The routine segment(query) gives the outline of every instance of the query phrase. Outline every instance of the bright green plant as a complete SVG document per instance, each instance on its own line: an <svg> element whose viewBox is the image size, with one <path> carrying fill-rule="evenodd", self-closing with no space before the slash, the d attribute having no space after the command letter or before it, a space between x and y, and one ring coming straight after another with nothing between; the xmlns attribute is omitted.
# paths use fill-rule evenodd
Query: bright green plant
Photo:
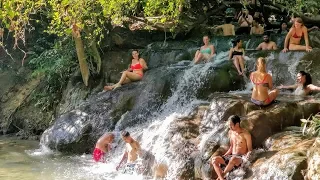
<svg viewBox="0 0 320 180"><path fill-rule="evenodd" d="M43 112L44 111L52 110L61 99L63 89L64 89L68 81L70 76L77 68L77 64L74 60L76 56L75 49L74 45L71 39L66 39L66 40L55 43L55 45L52 49L46 50L39 55L29 60L29 65L33 70L32 76L39 76L43 77L43 85L40 90L33 94L33 98L37 101L36 105L42 108Z"/></svg>
<svg viewBox="0 0 320 180"><path fill-rule="evenodd" d="M320 113L317 114L313 116L311 116L307 119L301 119L302 123L303 131L302 130L303 135L316 136L320 136Z"/></svg>

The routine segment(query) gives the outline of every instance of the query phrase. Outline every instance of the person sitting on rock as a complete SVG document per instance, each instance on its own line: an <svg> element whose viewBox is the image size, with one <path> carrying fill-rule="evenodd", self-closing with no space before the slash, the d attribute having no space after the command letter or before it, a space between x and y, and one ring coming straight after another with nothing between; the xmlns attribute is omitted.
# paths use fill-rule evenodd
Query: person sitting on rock
<svg viewBox="0 0 320 180"><path fill-rule="evenodd" d="M129 132L125 131L122 131L121 134L122 138L126 143L126 149L121 160L119 164L116 168L116 170L120 170L119 169L122 165L123 162L127 160L126 168L127 167L131 169L134 169L136 164L135 161L139 158L137 157L142 155L142 153L141 148L139 143L131 137Z"/></svg>
<svg viewBox="0 0 320 180"><path fill-rule="evenodd" d="M112 133L107 133L103 135L102 135L98 140L95 146L95 148L93 152L93 159L97 162L105 162L105 157L106 153L110 151L112 147L112 145L111 145L114 139L115 135Z"/></svg>
<svg viewBox="0 0 320 180"><path fill-rule="evenodd" d="M232 41L233 45L233 49L232 47L229 51L229 59L232 60L233 60L234 65L237 70L239 74L240 75L244 75L244 70L245 72L244 65L244 49L242 47L242 40L238 39L234 41Z"/></svg>
<svg viewBox="0 0 320 180"><path fill-rule="evenodd" d="M235 25L231 24L231 20L233 19L230 18L226 18L225 23L225 24L215 27L215 29L222 29L223 31L223 35L226 36L234 36L235 34L234 26Z"/></svg>
<svg viewBox="0 0 320 180"><path fill-rule="evenodd" d="M263 42L259 44L257 48L255 49L258 50L277 50L277 46L275 42L271 41L270 40L268 35L266 33L263 37Z"/></svg>
<svg viewBox="0 0 320 180"><path fill-rule="evenodd" d="M305 27L301 18L295 18L294 23L292 27L287 34L285 39L283 52L287 52L289 50L305 50L308 52L312 51L312 47L309 44L308 34L308 30L306 26ZM300 45L302 37L304 38L305 42L306 45ZM289 47L288 45L289 43Z"/></svg>
<svg viewBox="0 0 320 180"><path fill-rule="evenodd" d="M132 58L130 58L131 62L130 66L127 70L122 72L122 75L119 81L119 82L112 86L105 86L104 89L105 91L114 89L120 87L121 87L122 84L125 84L136 81L140 81L143 77L143 71L148 69L148 67L144 59L139 57L139 51L137 50L133 50L132 53Z"/></svg>
<svg viewBox="0 0 320 180"><path fill-rule="evenodd" d="M200 50L198 50L196 51L194 59L194 63L196 64L202 60L207 61L213 57L215 56L215 49L213 45L211 44L209 44L210 39L209 38L206 34L204 37L203 35L203 41L204 45L202 46L201 46Z"/></svg>
<svg viewBox="0 0 320 180"><path fill-rule="evenodd" d="M252 25L254 26L252 26L250 31L250 35L260 35L264 33L264 28L254 20L253 19Z"/></svg>
<svg viewBox="0 0 320 180"><path fill-rule="evenodd" d="M256 71L251 73L250 78L254 86L253 85L253 90L251 98L251 101L255 104L260 106L264 106L268 105L275 100L279 92L276 88L270 92L271 93L267 92L273 88L272 80L272 76L266 72L266 62L264 58L261 57L257 59L256 63L257 69Z"/></svg>
<svg viewBox="0 0 320 180"><path fill-rule="evenodd" d="M230 146L228 150L223 156L219 156L213 157L212 158L211 162L216 173L218 177L218 180L224 180L227 173L236 168L241 166L243 159L244 158L245 158L249 159L252 149L252 143L251 134L246 130L242 128L241 129L240 123L241 121L238 115L233 115L228 118L229 127L230 129L228 135L228 136L230 140Z"/></svg>
<svg viewBox="0 0 320 180"><path fill-rule="evenodd" d="M320 91L320 87L316 86L312 84L312 79L310 74L304 71L300 71L297 75L297 80L296 78L297 84L293 85L285 86L282 85L277 87L279 89L291 89L295 90L294 93L295 95L302 96L310 95L311 93L316 91Z"/></svg>

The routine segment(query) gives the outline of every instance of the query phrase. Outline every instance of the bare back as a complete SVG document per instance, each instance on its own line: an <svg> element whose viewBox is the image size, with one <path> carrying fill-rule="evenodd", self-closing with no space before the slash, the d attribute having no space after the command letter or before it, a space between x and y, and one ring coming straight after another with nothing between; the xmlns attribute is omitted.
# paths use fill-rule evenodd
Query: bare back
<svg viewBox="0 0 320 180"><path fill-rule="evenodd" d="M114 135L108 134L104 134L106 135L101 136L98 140L95 147L103 151L103 152L107 152L108 150L108 144L112 143L113 139L112 140L113 136Z"/></svg>
<svg viewBox="0 0 320 180"><path fill-rule="evenodd" d="M226 24L222 25L222 27L224 36L228 36L235 35L234 30L234 25L230 24Z"/></svg>
<svg viewBox="0 0 320 180"><path fill-rule="evenodd" d="M265 101L269 96L268 90L272 88L272 77L268 74L255 71L251 74L250 78L253 84L254 84L253 88L252 97L253 99L261 101Z"/></svg>

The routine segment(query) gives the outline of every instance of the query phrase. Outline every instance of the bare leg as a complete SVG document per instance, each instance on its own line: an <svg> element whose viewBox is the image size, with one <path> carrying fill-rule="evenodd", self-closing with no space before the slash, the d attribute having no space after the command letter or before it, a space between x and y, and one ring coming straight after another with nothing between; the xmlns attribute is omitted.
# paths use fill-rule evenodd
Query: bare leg
<svg viewBox="0 0 320 180"><path fill-rule="evenodd" d="M233 63L239 74L239 75L243 75L242 74L239 67L239 59L236 55L233 59Z"/></svg>
<svg viewBox="0 0 320 180"><path fill-rule="evenodd" d="M303 45L289 44L289 50L306 50L306 46ZM310 45L309 48L311 48Z"/></svg>
<svg viewBox="0 0 320 180"><path fill-rule="evenodd" d="M245 74L244 61L244 60L243 56L240 56L239 58L239 62L242 74L243 76Z"/></svg>
<svg viewBox="0 0 320 180"><path fill-rule="evenodd" d="M231 171L232 170L234 166L239 166L241 164L241 160L240 158L232 157L230 160L223 173L224 175Z"/></svg>
<svg viewBox="0 0 320 180"><path fill-rule="evenodd" d="M218 177L218 179L223 180L224 180L224 176L223 178L224 175L222 169L220 168L220 164L225 164L225 162L222 157L218 156L218 157L213 158L212 163L214 169Z"/></svg>
<svg viewBox="0 0 320 180"><path fill-rule="evenodd" d="M203 58L203 54L199 52L196 58L195 59L195 64L196 64Z"/></svg>
<svg viewBox="0 0 320 180"><path fill-rule="evenodd" d="M267 105L271 103L271 102L275 100L279 93L279 90L277 89L272 90L269 94L269 102L266 104L264 105Z"/></svg>
<svg viewBox="0 0 320 180"><path fill-rule="evenodd" d="M133 72L125 71L122 74L122 75L119 81L119 82L112 86L106 86L105 85L104 90L108 91L106 90L111 90L115 88L119 87L123 84L126 84L132 81L137 81L143 79L141 78L143 77L138 74Z"/></svg>
<svg viewBox="0 0 320 180"><path fill-rule="evenodd" d="M200 52L201 51L197 50L194 57L194 61L198 56L198 55Z"/></svg>

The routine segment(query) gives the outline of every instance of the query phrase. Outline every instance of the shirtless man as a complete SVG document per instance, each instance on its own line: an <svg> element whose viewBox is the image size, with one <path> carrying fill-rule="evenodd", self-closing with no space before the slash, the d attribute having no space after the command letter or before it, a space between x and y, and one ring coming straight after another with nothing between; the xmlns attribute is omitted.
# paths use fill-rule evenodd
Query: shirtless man
<svg viewBox="0 0 320 180"><path fill-rule="evenodd" d="M97 162L104 162L105 160L104 161L105 154L111 150L111 143L113 142L114 138L115 137L113 133L106 133L100 137L97 142L95 146L95 148L93 152L93 159Z"/></svg>
<svg viewBox="0 0 320 180"><path fill-rule="evenodd" d="M226 36L234 36L235 34L234 26L235 25L231 24L231 20L230 18L226 18L225 22L227 23L224 24L216 27L213 29L222 29L223 31L223 35Z"/></svg>
<svg viewBox="0 0 320 180"><path fill-rule="evenodd" d="M132 163L136 160L138 159L138 155L141 156L141 148L138 142L131 137L129 132L125 131L124 130L121 134L123 139L126 143L126 149L121 160L119 164L116 168L117 171L121 166L124 161L127 160L127 163Z"/></svg>
<svg viewBox="0 0 320 180"><path fill-rule="evenodd" d="M233 115L228 118L229 124L230 131L229 129L230 146L229 150L221 157L222 156L213 157L212 160L212 164L216 173L218 176L218 180L224 180L225 175L229 172L235 167L239 167L241 165L243 156L249 156L252 150L252 142L250 133L240 127L240 118L236 115ZM224 172L219 165L226 166L224 170Z"/></svg>
<svg viewBox="0 0 320 180"><path fill-rule="evenodd" d="M257 48L255 49L258 50L277 50L277 46L275 42L271 41L270 40L268 35L264 35L263 38L263 42L259 44Z"/></svg>

